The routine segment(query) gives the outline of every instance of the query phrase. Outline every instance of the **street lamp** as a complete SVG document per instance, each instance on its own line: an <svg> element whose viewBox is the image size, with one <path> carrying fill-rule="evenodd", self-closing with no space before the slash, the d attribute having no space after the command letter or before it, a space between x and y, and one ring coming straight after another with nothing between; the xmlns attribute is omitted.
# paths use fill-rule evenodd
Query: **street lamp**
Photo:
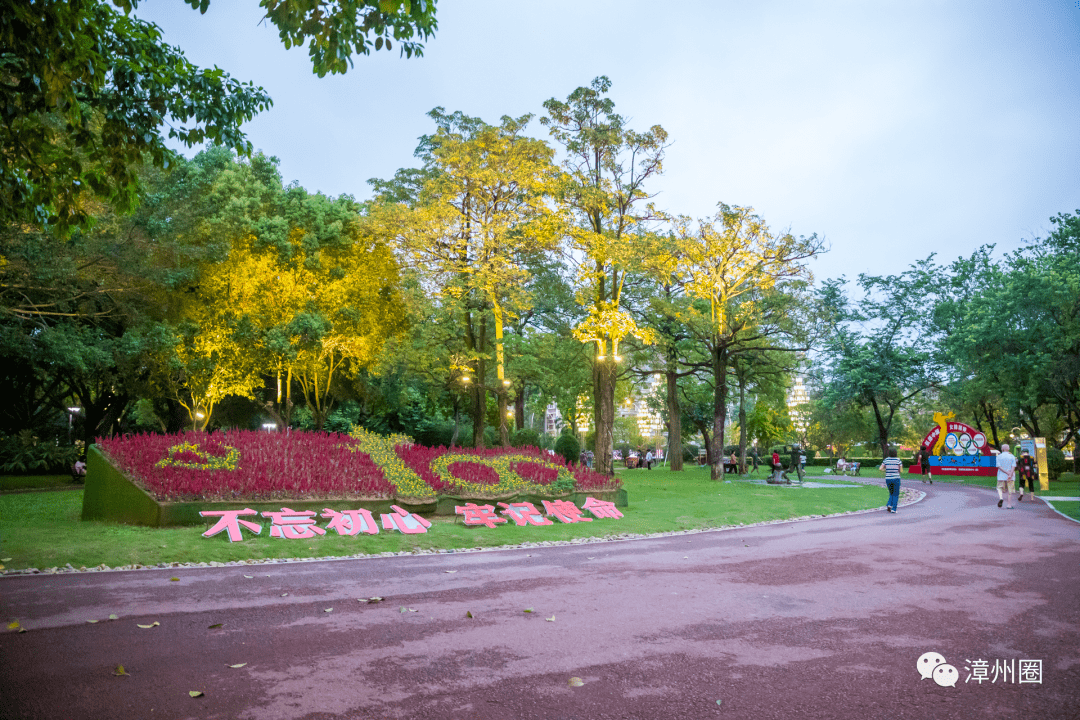
<svg viewBox="0 0 1080 720"><path fill-rule="evenodd" d="M68 407L67 409L69 413L69 445L72 441L73 427L73 418L81 411L81 407Z"/></svg>

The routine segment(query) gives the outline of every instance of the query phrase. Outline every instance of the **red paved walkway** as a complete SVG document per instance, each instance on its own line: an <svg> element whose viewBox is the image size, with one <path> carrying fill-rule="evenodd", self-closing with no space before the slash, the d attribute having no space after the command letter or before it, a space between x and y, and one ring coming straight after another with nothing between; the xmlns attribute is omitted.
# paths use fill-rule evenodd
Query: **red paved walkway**
<svg viewBox="0 0 1080 720"><path fill-rule="evenodd" d="M893 516L885 512L730 531L571 547L335 562L0 579L0 618L19 620L29 632L0 634L0 714L6 718L311 718L537 718L541 719L658 718L935 718L1080 718L1080 528L1037 502L999 511L994 493L979 487L918 485L929 497ZM965 660L1042 660L1042 684L966 682ZM926 651L938 651L961 673L957 687L941 687L917 673L916 659ZM356 597L385 596L380 604L360 604ZM115 612L120 620L87 624ZM121 662L131 677L111 675ZM585 680L581 688L567 685L574 675Z"/></svg>

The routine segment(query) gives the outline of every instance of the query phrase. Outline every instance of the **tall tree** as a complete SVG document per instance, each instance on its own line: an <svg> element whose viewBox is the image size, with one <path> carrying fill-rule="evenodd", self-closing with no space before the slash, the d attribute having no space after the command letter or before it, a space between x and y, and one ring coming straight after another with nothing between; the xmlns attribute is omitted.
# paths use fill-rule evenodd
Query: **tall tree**
<svg viewBox="0 0 1080 720"><path fill-rule="evenodd" d="M820 253L824 244L815 236L797 238L789 233L775 234L751 209L721 204L715 218L692 225L688 217L678 218L675 223L675 256L686 277L686 293L696 301L687 307L687 325L709 353L707 359L689 364L710 374L714 395L711 457L715 460L723 454L730 376L733 362L737 357L769 350L794 354L808 350L817 324L815 304L807 291L812 278L804 262ZM713 464L712 479L722 479L723 465Z"/></svg>
<svg viewBox="0 0 1080 720"><path fill-rule="evenodd" d="M928 258L897 276L873 276L861 274L857 282L864 294L857 300L850 300L845 293L846 280L829 280L823 286L819 295L832 314L833 329L823 349L826 382L825 403L837 410L850 405L871 411L880 449L886 458L893 433L893 423L902 407L919 394L940 384L943 376L943 368L931 340L922 330L921 319L926 312L930 278Z"/></svg>
<svg viewBox="0 0 1080 720"><path fill-rule="evenodd" d="M630 314L622 305L622 290L626 275L642 251L642 239L648 223L657 215L649 204L648 184L661 170L668 133L657 124L644 133L627 128L624 118L614 112L614 102L606 96L611 84L609 78L601 76L588 86L575 89L564 102L553 98L543 103L548 115L540 120L565 150L564 166L567 172L558 199L576 221L566 235L571 258L575 260L579 302L588 310L588 317L575 328L578 340L595 345L593 360L593 402L596 433L596 470L613 474L612 443L615 386L619 370L619 343L631 335L644 341L651 338L651 331L639 328Z"/></svg>
<svg viewBox="0 0 1080 720"><path fill-rule="evenodd" d="M395 193L407 198L411 187L416 191L413 202L387 202L396 196L382 197L371 210L378 231L394 241L436 295L455 306L474 377L471 385L474 444L483 447L487 392L494 392L499 402L500 442L508 446L507 397L512 381L505 376L504 329L508 320L526 311L531 301L525 289L530 275L527 258L554 248L557 237L557 221L547 201L557 174L548 145L523 133L532 116L504 117L497 127L456 112L448 115L439 107L429 114L439 127L434 135L424 137L416 153L425 161L426 174L403 173ZM491 350L495 351L495 378L487 379Z"/></svg>

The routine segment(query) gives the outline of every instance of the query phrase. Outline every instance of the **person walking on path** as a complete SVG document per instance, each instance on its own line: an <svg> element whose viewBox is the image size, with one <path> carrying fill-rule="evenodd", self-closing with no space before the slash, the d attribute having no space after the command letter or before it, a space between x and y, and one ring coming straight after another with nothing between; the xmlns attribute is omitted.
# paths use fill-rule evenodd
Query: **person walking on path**
<svg viewBox="0 0 1080 720"><path fill-rule="evenodd" d="M885 472L885 479L886 485L889 491L889 496L886 508L888 512L896 513L899 498L901 478L900 472L902 465L901 461L897 457L897 452L895 448L889 450L888 456L878 468Z"/></svg>
<svg viewBox="0 0 1080 720"><path fill-rule="evenodd" d="M931 456L930 448L924 447L921 453L921 469L926 481L932 484L932 478L930 462L930 454Z"/></svg>
<svg viewBox="0 0 1080 720"><path fill-rule="evenodd" d="M751 475L757 471L759 465L759 461L758 456L756 450L751 454L752 460L752 468Z"/></svg>
<svg viewBox="0 0 1080 720"><path fill-rule="evenodd" d="M1023 501L1025 489L1025 483L1034 497L1035 464L1034 460L1030 455L1028 450L1023 449L1020 457L1017 462L1017 469L1019 480L1019 493L1018 502Z"/></svg>
<svg viewBox="0 0 1080 720"><path fill-rule="evenodd" d="M1012 500L1012 494L1014 487L1014 478L1016 466L1016 457L1009 452L1010 447L1007 443L1001 446L1002 452L996 457L997 471L997 488L999 499L997 506L1001 509L1003 502L1008 501L1007 509L1013 509Z"/></svg>
<svg viewBox="0 0 1080 720"><path fill-rule="evenodd" d="M646 452L645 459L646 470L651 470L651 466L654 460L653 451L651 449Z"/></svg>

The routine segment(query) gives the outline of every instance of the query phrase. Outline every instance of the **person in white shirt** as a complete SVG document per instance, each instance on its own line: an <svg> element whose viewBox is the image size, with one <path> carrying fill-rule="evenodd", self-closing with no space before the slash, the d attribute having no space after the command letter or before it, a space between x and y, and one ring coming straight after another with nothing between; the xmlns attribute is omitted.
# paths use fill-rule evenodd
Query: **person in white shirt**
<svg viewBox="0 0 1080 720"><path fill-rule="evenodd" d="M1008 501L1007 509L1013 509L1012 496L1014 488L1014 480L1016 465L1016 457L1009 452L1010 448L1009 444L1002 444L1001 453L996 456L997 476L997 490L999 497L997 505L1000 509L1004 502Z"/></svg>
<svg viewBox="0 0 1080 720"><path fill-rule="evenodd" d="M645 459L646 470L651 470L651 466L653 462L654 458L653 454L651 449L646 452Z"/></svg>

